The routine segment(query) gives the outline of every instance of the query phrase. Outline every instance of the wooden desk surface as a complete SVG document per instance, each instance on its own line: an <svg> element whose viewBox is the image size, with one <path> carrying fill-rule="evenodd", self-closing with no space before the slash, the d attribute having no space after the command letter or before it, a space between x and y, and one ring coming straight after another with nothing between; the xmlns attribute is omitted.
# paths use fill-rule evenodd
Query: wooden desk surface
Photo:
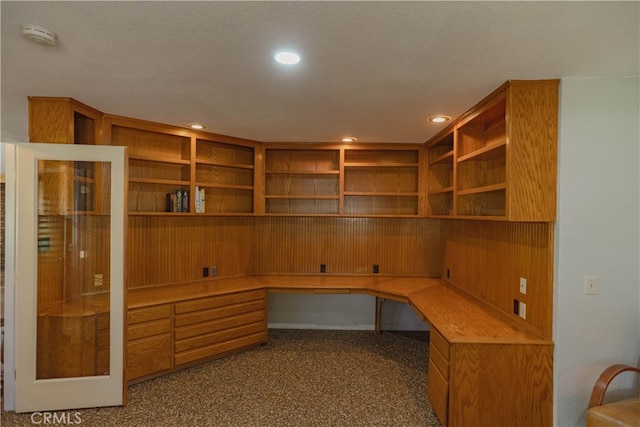
<svg viewBox="0 0 640 427"><path fill-rule="evenodd" d="M552 345L551 341L543 339L538 332L515 316L509 316L466 295L441 279L437 278L390 276L360 276L320 274L316 275L255 275L208 280L175 286L154 287L137 289L128 292L128 307L133 308L256 289L264 289L272 293L359 294L366 294L408 303L424 321L432 325L451 343L473 343L512 344L523 343Z"/></svg>

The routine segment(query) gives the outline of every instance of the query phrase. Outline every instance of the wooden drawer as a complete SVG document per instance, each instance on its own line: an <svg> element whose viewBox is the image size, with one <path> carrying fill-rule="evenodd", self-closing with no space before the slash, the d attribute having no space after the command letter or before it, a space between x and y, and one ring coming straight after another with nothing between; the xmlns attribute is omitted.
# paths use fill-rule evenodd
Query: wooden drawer
<svg viewBox="0 0 640 427"><path fill-rule="evenodd" d="M104 349L98 349L96 356L96 375L108 375L110 367L109 364L109 348Z"/></svg>
<svg viewBox="0 0 640 427"><path fill-rule="evenodd" d="M430 332L430 348L434 347L440 352L441 356L445 359L448 364L449 360L449 344L446 340L435 328L431 327Z"/></svg>
<svg viewBox="0 0 640 427"><path fill-rule="evenodd" d="M429 357L430 361L439 371L445 380L448 380L449 376L449 364L448 360L444 358L438 349L435 345L431 344L430 346Z"/></svg>
<svg viewBox="0 0 640 427"><path fill-rule="evenodd" d="M183 314L176 314L175 319L175 328L196 323L205 322L254 311L266 310L267 304L266 298L257 300L238 303L231 305L223 306L199 311L195 311Z"/></svg>
<svg viewBox="0 0 640 427"><path fill-rule="evenodd" d="M127 346L127 380L131 380L136 378L170 369L172 365L171 336L167 334L160 336L142 339L134 342L129 342Z"/></svg>
<svg viewBox="0 0 640 427"><path fill-rule="evenodd" d="M208 322L197 323L174 329L174 336L176 341L214 332L223 330L257 322L265 322L267 315L266 310L262 309L263 310L254 311L234 316L227 317Z"/></svg>
<svg viewBox="0 0 640 427"><path fill-rule="evenodd" d="M261 332L244 336L238 338L199 348L189 351L178 353L175 356L175 365L179 365L222 354L240 349L265 342L267 341L267 333L266 328Z"/></svg>
<svg viewBox="0 0 640 427"><path fill-rule="evenodd" d="M448 422L448 402L449 392L448 381L443 376L439 370L435 365L431 358L429 362L428 381L428 397L433 409L442 425L446 427Z"/></svg>
<svg viewBox="0 0 640 427"><path fill-rule="evenodd" d="M232 340L236 338L266 331L266 321L258 321L258 322L248 324L233 328L230 328L202 335L195 336L186 340L175 341L175 352L177 356L179 353L213 345L226 341Z"/></svg>
<svg viewBox="0 0 640 427"><path fill-rule="evenodd" d="M171 318L171 306L170 304L156 306L133 309L128 310L127 321L129 325L167 318Z"/></svg>
<svg viewBox="0 0 640 427"><path fill-rule="evenodd" d="M266 290L262 289L247 291L199 299L177 303L175 305L175 314L180 314L205 310L213 308L227 306L249 301L260 300L266 300Z"/></svg>
<svg viewBox="0 0 640 427"><path fill-rule="evenodd" d="M171 332L171 318L164 319L137 324L132 325L127 328L127 340L132 341L144 338L163 334L167 334Z"/></svg>

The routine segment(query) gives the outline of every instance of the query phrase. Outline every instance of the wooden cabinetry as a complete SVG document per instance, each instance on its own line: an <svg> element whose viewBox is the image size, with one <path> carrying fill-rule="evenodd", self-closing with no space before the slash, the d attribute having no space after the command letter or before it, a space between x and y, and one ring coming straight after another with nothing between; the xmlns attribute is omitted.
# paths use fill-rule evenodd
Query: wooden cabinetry
<svg viewBox="0 0 640 427"><path fill-rule="evenodd" d="M115 116L105 115L106 141L113 145L122 145L128 147L129 163L129 178L128 209L130 214L137 215L162 214L252 214L254 203L254 175L255 149L251 143L217 141L214 134L196 133L184 129Z"/></svg>
<svg viewBox="0 0 640 427"><path fill-rule="evenodd" d="M344 160L344 214L349 215L378 215L401 216L417 216L419 212L419 192L420 182L419 175L420 149L397 148L383 150L367 148L365 149L345 149Z"/></svg>
<svg viewBox="0 0 640 427"><path fill-rule="evenodd" d="M267 147L265 157L266 168L265 189L266 213L280 215L385 216L417 216L421 213L420 190L420 174L421 148L412 146L400 145L392 147L372 144L349 147L329 145Z"/></svg>
<svg viewBox="0 0 640 427"><path fill-rule="evenodd" d="M447 425L449 394L449 344L436 329L432 327L430 331L428 383L428 397L434 411L443 425Z"/></svg>
<svg viewBox="0 0 640 427"><path fill-rule="evenodd" d="M174 335L175 343L175 365L177 366L216 356L267 341L267 312L266 291L261 289L216 296L177 303L175 305Z"/></svg>
<svg viewBox="0 0 640 427"><path fill-rule="evenodd" d="M127 318L127 380L131 381L145 376L159 373L171 369L173 365L172 354L172 306L168 304L128 310Z"/></svg>
<svg viewBox="0 0 640 427"><path fill-rule="evenodd" d="M428 216L447 217L491 219L515 221L551 221L555 220L556 194L558 86L558 80L539 81L510 81L506 83L442 132L427 142L428 150Z"/></svg>
<svg viewBox="0 0 640 427"><path fill-rule="evenodd" d="M340 164L341 150L334 148L323 149L319 148L267 148L265 156L266 167L265 192L265 210L267 214L275 214L284 215L291 214L336 215L340 213Z"/></svg>
<svg viewBox="0 0 640 427"><path fill-rule="evenodd" d="M99 143L101 127L102 113L70 98L29 97L29 142L73 144L87 144L91 145ZM39 214L50 214L67 215L73 213L102 213L100 182L102 171L101 166L95 162L62 162L40 161L40 175L47 178L40 180L41 192L56 196L50 198L50 203L45 205L41 203L39 207Z"/></svg>

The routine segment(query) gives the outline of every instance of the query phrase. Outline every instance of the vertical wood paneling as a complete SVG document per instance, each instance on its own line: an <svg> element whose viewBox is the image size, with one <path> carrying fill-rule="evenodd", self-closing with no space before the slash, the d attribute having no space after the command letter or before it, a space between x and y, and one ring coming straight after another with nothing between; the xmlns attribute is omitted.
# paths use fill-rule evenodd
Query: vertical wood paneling
<svg viewBox="0 0 640 427"><path fill-rule="evenodd" d="M416 219L372 218L349 218L265 217L256 219L256 256L255 272L259 274L286 273L301 274L316 274L320 272L320 264L326 264L328 274L372 274L373 264L379 264L380 274L424 276L438 276L440 269L439 238L439 226L436 221Z"/></svg>
<svg viewBox="0 0 640 427"><path fill-rule="evenodd" d="M129 219L127 246L127 288L132 289L140 287L203 280L203 267L217 266L218 277L241 275L250 273L254 251L253 237L254 217L227 217L133 216Z"/></svg>
<svg viewBox="0 0 640 427"><path fill-rule="evenodd" d="M441 230L443 243L443 270L442 277L446 278L448 269L450 276L449 281L467 292L511 315L513 307L513 298L527 303L527 322L539 329L546 338L551 339L553 284L553 223L515 223L467 221L443 221ZM519 291L519 277L527 278L527 295L522 295Z"/></svg>

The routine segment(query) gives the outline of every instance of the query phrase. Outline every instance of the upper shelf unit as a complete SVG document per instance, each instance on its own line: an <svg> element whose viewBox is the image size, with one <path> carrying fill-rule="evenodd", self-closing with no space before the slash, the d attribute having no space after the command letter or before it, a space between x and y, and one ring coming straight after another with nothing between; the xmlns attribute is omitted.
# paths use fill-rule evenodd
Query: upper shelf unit
<svg viewBox="0 0 640 427"><path fill-rule="evenodd" d="M349 147L330 145L291 145L266 146L265 155L265 214L285 215L378 216L417 216L419 212L419 177L420 147L399 146L391 148L372 149L372 145L367 146Z"/></svg>
<svg viewBox="0 0 640 427"><path fill-rule="evenodd" d="M226 214L254 214L254 180L255 146L250 143L219 141L216 135L156 124L117 116L105 115L106 134L105 138L109 144L128 146L129 171L128 205L130 214L137 215L208 214L213 215Z"/></svg>
<svg viewBox="0 0 640 427"><path fill-rule="evenodd" d="M41 179L39 185L44 187L44 191L58 196L49 200L49 204L39 206L39 214L56 215L100 214L108 211L109 199L103 200L101 186L109 172L107 163L95 162L69 161L67 162L40 160L39 167ZM98 143L102 120L102 113L70 98L36 97L29 97L29 138L31 142L93 145Z"/></svg>
<svg viewBox="0 0 640 427"><path fill-rule="evenodd" d="M427 143L428 170L427 213L431 217L551 222L555 220L556 200L558 80L542 80L538 81L508 81Z"/></svg>

